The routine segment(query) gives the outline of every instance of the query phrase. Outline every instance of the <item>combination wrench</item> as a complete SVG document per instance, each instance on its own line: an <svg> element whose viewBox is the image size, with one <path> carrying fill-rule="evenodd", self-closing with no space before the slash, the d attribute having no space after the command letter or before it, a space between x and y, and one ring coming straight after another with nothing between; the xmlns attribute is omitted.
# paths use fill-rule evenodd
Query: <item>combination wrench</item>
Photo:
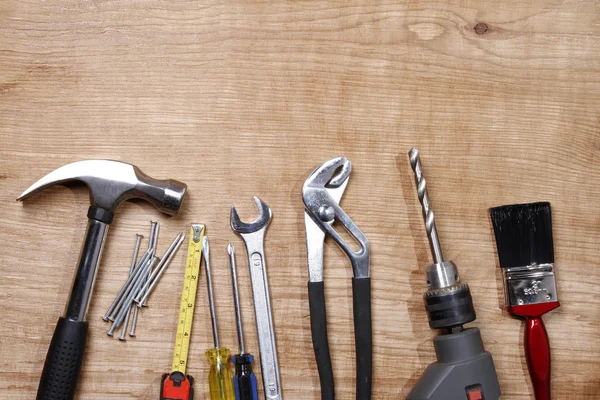
<svg viewBox="0 0 600 400"><path fill-rule="evenodd" d="M255 201L259 211L259 217L252 223L242 223L234 206L231 210L231 215L230 219L232 230L242 237L245 243L248 255L258 337L261 369L265 399L270 400L283 400L272 315L264 250L264 236L272 216L272 212L266 203L255 196Z"/></svg>

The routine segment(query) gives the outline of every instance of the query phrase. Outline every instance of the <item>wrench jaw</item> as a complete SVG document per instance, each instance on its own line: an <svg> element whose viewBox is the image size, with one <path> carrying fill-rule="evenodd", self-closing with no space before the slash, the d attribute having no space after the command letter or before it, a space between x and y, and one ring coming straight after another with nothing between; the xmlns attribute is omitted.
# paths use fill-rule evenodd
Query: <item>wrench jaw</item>
<svg viewBox="0 0 600 400"><path fill-rule="evenodd" d="M234 206L231 207L230 222L233 231L241 235L253 233L262 229L266 229L269 224L272 217L272 211L269 206L256 196L254 198L259 211L259 215L256 220L250 223L246 223L242 222Z"/></svg>

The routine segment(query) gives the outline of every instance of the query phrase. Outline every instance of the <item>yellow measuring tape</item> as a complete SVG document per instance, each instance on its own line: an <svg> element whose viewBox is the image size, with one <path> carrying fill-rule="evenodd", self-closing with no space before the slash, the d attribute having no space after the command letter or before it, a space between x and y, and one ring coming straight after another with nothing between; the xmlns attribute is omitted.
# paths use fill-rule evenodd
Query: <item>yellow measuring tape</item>
<svg viewBox="0 0 600 400"><path fill-rule="evenodd" d="M205 231L205 226L201 224L192 224L190 230L189 240L184 282L181 299L176 340L172 368L172 372L179 371L185 375L189 350L191 330L192 328L196 297L202 252L202 242Z"/></svg>

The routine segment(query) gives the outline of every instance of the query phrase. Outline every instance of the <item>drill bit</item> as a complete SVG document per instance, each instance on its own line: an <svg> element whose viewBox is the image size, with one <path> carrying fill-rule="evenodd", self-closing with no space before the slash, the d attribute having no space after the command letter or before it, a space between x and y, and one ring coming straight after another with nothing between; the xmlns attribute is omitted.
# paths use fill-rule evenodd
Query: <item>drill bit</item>
<svg viewBox="0 0 600 400"><path fill-rule="evenodd" d="M417 187L418 198L422 206L423 216L433 259L435 263L441 263L444 261L435 223L435 217L433 212L430 207L428 194L427 191L427 184L422 172L419 152L415 147L409 151L409 158L411 166L415 174L415 180Z"/></svg>

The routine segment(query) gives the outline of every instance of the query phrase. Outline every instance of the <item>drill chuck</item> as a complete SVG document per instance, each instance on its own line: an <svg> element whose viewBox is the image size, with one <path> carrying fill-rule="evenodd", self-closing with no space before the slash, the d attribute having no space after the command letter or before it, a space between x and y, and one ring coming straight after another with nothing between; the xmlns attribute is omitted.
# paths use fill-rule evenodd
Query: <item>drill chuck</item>
<svg viewBox="0 0 600 400"><path fill-rule="evenodd" d="M473 306L472 299L468 285L460 282L460 278L455 264L450 261L445 261L441 263L431 264L427 271L427 279L428 289L423 295L426 310L428 314L429 324L432 329L451 329L455 327L459 327L476 319L476 314Z"/></svg>

